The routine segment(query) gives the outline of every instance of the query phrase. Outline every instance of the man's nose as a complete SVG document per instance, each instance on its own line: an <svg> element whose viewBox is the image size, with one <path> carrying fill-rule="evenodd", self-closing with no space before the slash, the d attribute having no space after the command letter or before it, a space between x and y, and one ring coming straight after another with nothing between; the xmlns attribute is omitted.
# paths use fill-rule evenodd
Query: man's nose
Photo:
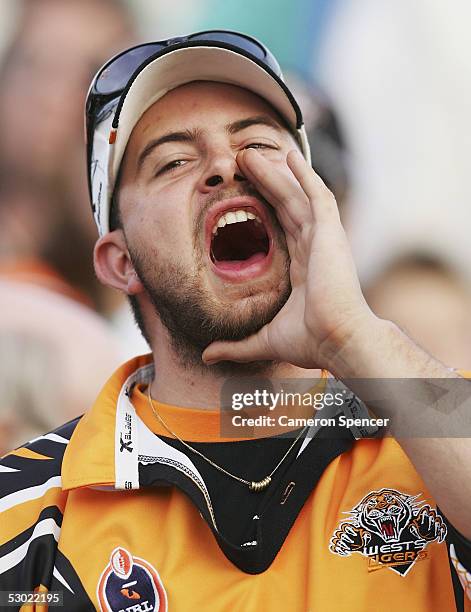
<svg viewBox="0 0 471 612"><path fill-rule="evenodd" d="M236 153L231 150L222 151L220 150L212 153L205 168L200 181L200 190L204 193L208 193L216 188L225 187L229 186L235 182L242 182L247 180L238 166L236 159Z"/></svg>

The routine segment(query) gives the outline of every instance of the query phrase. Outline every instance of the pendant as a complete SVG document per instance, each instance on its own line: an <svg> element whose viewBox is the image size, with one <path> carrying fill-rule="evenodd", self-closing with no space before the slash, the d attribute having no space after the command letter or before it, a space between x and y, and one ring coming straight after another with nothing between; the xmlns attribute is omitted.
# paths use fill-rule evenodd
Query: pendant
<svg viewBox="0 0 471 612"><path fill-rule="evenodd" d="M252 481L249 486L250 491L255 492L260 492L264 490L268 487L271 482L271 478L272 477L268 476L258 482Z"/></svg>

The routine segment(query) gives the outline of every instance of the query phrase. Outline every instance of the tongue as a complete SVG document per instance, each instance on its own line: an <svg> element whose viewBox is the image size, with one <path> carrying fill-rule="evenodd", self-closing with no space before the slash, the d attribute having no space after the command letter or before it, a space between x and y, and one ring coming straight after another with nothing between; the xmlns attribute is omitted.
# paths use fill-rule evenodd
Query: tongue
<svg viewBox="0 0 471 612"><path fill-rule="evenodd" d="M215 261L214 263L217 268L221 270L242 270L259 261L260 261L266 257L266 254L263 252L258 252L246 259L242 260L229 260Z"/></svg>

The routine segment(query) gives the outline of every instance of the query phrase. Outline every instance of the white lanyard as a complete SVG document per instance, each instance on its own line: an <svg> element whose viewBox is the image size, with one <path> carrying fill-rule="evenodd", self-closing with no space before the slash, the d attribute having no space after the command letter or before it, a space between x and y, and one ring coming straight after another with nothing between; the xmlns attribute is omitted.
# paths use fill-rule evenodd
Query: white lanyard
<svg viewBox="0 0 471 612"><path fill-rule="evenodd" d="M148 364L135 371L126 381L121 389L117 403L115 427L115 488L120 489L139 489L138 461L139 451L138 417L130 399L133 386L138 383L150 383L154 370L154 364Z"/></svg>

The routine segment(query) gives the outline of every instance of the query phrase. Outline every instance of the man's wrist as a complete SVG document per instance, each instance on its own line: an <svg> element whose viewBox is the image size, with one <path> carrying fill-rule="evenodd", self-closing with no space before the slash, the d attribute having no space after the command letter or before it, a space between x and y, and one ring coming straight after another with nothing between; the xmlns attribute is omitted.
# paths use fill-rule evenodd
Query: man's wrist
<svg viewBox="0 0 471 612"><path fill-rule="evenodd" d="M388 320L381 319L372 313L357 319L349 329L339 330L330 336L322 348L325 361L330 372L338 378L372 378L447 377L453 375L448 369L411 340L397 325Z"/></svg>
<svg viewBox="0 0 471 612"><path fill-rule="evenodd" d="M372 336L378 334L375 330L376 326L384 322L372 313L363 316L359 316L355 319L348 322L348 324L338 327L325 339L320 348L322 363L332 374L338 378L344 378L355 377L359 365L358 361L364 351L367 355L369 351L368 346L372 340Z"/></svg>

